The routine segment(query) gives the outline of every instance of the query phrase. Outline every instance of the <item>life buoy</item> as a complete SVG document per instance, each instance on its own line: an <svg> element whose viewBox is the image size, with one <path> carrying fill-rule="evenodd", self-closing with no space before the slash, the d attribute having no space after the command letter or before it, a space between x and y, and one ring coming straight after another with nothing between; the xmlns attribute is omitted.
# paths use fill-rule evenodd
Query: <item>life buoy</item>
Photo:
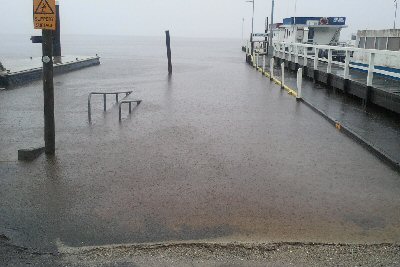
<svg viewBox="0 0 400 267"><path fill-rule="evenodd" d="M323 25L328 25L329 23L329 22L328 18L324 17L320 19L320 24Z"/></svg>

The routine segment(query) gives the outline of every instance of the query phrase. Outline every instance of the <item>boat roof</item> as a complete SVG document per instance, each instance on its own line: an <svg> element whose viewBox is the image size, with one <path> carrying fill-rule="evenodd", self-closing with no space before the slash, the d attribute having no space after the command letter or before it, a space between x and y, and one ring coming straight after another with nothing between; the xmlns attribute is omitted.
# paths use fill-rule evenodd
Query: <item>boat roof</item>
<svg viewBox="0 0 400 267"><path fill-rule="evenodd" d="M282 23L274 23L276 24L271 24L272 31L273 30L280 28L283 24L284 23Z"/></svg>
<svg viewBox="0 0 400 267"><path fill-rule="evenodd" d="M283 27L288 27L296 25L306 26L319 27L346 27L346 17L288 17L290 18L285 18L283 21Z"/></svg>
<svg viewBox="0 0 400 267"><path fill-rule="evenodd" d="M400 37L400 29L385 29L381 30L360 30L357 32L357 36L360 37L380 37L384 38L389 37Z"/></svg>

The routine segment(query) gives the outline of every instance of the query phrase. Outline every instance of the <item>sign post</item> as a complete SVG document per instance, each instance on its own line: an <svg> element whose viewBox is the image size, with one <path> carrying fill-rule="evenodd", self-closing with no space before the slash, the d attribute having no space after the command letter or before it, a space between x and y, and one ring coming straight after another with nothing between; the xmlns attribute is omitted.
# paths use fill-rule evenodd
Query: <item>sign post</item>
<svg viewBox="0 0 400 267"><path fill-rule="evenodd" d="M53 33L56 29L56 5L55 0L33 0L34 24L34 29L42 29L42 39L43 37L42 47L43 57L42 55L43 69L43 83L44 105L44 130L45 152L48 155L55 155L55 130L54 107L54 94L53 71Z"/></svg>

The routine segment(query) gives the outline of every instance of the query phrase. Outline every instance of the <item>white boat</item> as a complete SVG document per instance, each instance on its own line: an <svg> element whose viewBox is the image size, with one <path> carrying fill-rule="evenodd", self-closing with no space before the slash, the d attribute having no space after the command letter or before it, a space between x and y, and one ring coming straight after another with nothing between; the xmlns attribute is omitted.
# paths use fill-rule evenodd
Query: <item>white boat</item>
<svg viewBox="0 0 400 267"><path fill-rule="evenodd" d="M346 17L291 17L283 19L283 23L279 23L272 25L274 42L299 43L303 43L319 45L335 45L339 43L340 34L342 29L346 27Z"/></svg>
<svg viewBox="0 0 400 267"><path fill-rule="evenodd" d="M274 42L297 43L319 45L335 45L333 46L343 45L339 42L340 38L341 30L347 27L345 17L291 17L283 19L283 23L279 23L272 25L273 39ZM333 60L344 61L345 55L339 51L335 51L333 55ZM328 57L328 51L320 49L319 52L319 57Z"/></svg>
<svg viewBox="0 0 400 267"><path fill-rule="evenodd" d="M362 30L358 31L356 39L356 47L363 49L375 49L381 51L400 51L400 30L396 29L388 29L386 30ZM377 53L375 56L375 64L374 68L380 70L387 72L387 76L391 78L399 79L400 69L400 54L394 53L387 54L383 53ZM369 58L368 54L359 52L354 52L352 60L352 64L356 66L360 66L361 68L355 67L353 68L361 71L366 71L365 68L368 67Z"/></svg>

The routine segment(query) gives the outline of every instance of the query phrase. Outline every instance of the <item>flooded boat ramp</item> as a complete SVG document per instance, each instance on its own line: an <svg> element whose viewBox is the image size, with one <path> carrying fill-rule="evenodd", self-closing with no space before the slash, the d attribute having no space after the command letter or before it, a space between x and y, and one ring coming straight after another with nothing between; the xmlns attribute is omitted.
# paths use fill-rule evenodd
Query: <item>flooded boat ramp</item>
<svg viewBox="0 0 400 267"><path fill-rule="evenodd" d="M102 66L55 76L56 154L55 158L43 156L32 162L17 162L17 149L43 143L43 101L41 81L10 90L0 91L0 221L0 233L8 238L12 244L45 252L89 246L141 243L164 243L177 241L212 242L310 242L358 244L395 243L400 241L400 222L399 174L352 139L338 131L320 115L288 94L245 63L243 55L232 41L204 41L178 40L173 49L174 75L168 76L166 69L164 39L149 39L152 49L141 40L123 40L119 43L121 47L130 42L138 48L121 57L114 51L115 41L98 49L104 57ZM93 98L91 125L88 120L87 99L90 92L133 91L127 99L142 99L142 103L129 114L125 105L121 123L115 101L108 101L104 113L102 97Z"/></svg>

